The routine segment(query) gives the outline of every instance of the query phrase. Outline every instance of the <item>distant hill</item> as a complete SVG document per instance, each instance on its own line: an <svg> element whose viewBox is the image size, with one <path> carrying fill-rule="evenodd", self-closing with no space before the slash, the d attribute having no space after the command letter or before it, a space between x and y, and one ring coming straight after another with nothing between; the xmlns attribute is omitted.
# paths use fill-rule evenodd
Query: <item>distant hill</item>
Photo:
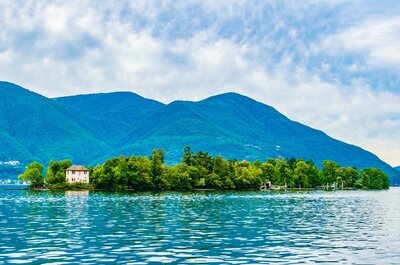
<svg viewBox="0 0 400 265"><path fill-rule="evenodd" d="M157 101L144 98L134 93L128 92L115 92L113 93L106 93L82 95L73 96L56 98L55 100L77 109L81 112L89 116L100 118L106 120L111 120L132 125L133 124L150 113L151 113L165 105Z"/></svg>
<svg viewBox="0 0 400 265"><path fill-rule="evenodd" d="M179 162L184 147L189 144L194 151L207 151L214 155L220 154L228 158L255 160L264 160L270 157L291 157L311 159L319 166L326 159L334 160L344 166L371 167L379 167L389 174L392 183L400 183L400 174L373 154L358 147L334 139L322 132L290 120L273 108L249 98L235 93L228 93L212 97L198 102L176 101L166 105L153 100L146 99L130 92L82 95L53 99L49 99L12 84L1 81L0 86L0 148L7 151L0 153L0 161L20 161L23 166L34 159L46 164L51 159L71 158L76 164L93 164L100 163L112 156L127 155L149 155L154 148L165 148L167 163Z"/></svg>
<svg viewBox="0 0 400 265"><path fill-rule="evenodd" d="M47 163L50 159L61 159L68 158L73 159L77 163L87 163L98 156L98 154L111 152L112 148L97 135L106 134L108 125L99 120L93 119L75 111L74 109L10 83L4 82L0 82L0 137L0 161L19 161L23 164L35 160Z"/></svg>
<svg viewBox="0 0 400 265"><path fill-rule="evenodd" d="M113 155L134 153L139 154L145 154L153 147L164 147L167 151L167 161L172 162L179 161L183 146L190 145L195 150L206 150L215 155L219 154L225 157L252 160L263 160L267 157L281 157L288 158L293 157L311 159L317 164L321 166L323 161L328 159L333 160L344 166L369 167L380 167L395 178L397 172L373 154L358 147L334 139L322 132L290 120L273 108L249 98L235 93L228 93L208 98L198 102L176 101L161 108L136 125L133 129L120 139L116 146L124 146Z"/></svg>

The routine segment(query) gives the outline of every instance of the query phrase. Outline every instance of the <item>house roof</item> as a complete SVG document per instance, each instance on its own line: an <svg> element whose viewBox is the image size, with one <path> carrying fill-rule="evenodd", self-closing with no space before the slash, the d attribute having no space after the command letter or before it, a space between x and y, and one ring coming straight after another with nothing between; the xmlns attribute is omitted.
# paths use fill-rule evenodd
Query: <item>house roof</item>
<svg viewBox="0 0 400 265"><path fill-rule="evenodd" d="M89 170L85 167L80 165L74 165L70 167L65 170L74 171L87 171Z"/></svg>

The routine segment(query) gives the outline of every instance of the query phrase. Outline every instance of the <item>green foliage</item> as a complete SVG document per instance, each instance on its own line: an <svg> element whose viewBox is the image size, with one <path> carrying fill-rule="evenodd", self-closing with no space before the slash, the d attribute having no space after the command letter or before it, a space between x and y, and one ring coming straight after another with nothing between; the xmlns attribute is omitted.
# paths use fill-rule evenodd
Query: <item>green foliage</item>
<svg viewBox="0 0 400 265"><path fill-rule="evenodd" d="M49 188L52 190L94 190L94 186L92 184L84 183L71 183L63 182L61 183L54 184Z"/></svg>
<svg viewBox="0 0 400 265"><path fill-rule="evenodd" d="M263 173L262 169L251 163L246 161L241 161L235 168L235 172L234 181L233 179L234 184L237 189L259 189L261 186L263 181L262 181L261 177Z"/></svg>
<svg viewBox="0 0 400 265"><path fill-rule="evenodd" d="M28 165L26 171L22 174L17 177L23 181L28 182L29 180L29 186L32 188L36 188L43 187L44 183L42 171L43 173L43 171L44 166L36 161Z"/></svg>
<svg viewBox="0 0 400 265"><path fill-rule="evenodd" d="M121 123L130 123L128 124L136 123L141 118L162 107L164 104L156 101L144 98L132 92L114 92L112 93L105 93L84 95L68 96L66 97L56 98L57 101L69 106L74 107L89 116L100 117L108 121L117 121Z"/></svg>
<svg viewBox="0 0 400 265"><path fill-rule="evenodd" d="M323 163L323 168L321 172L320 173L321 178L320 180L322 184L326 183L329 184L334 183L339 175L338 175L340 167L337 163L334 162L329 160L325 160Z"/></svg>
<svg viewBox="0 0 400 265"><path fill-rule="evenodd" d="M319 171L317 167L316 167L312 161L307 161L308 167L308 171L307 175L308 177L308 181L309 187L316 187L320 185L319 180Z"/></svg>
<svg viewBox="0 0 400 265"><path fill-rule="evenodd" d="M390 184L389 179L386 173L383 172L379 169L375 168L366 168L368 169L363 169L361 172L361 178L362 188L365 189L373 189L375 190L388 189Z"/></svg>
<svg viewBox="0 0 400 265"><path fill-rule="evenodd" d="M299 187L300 188L306 188L310 187L309 176L308 178L309 170L309 165L305 162L300 160L295 163L294 170L294 175L295 185Z"/></svg>
<svg viewBox="0 0 400 265"><path fill-rule="evenodd" d="M141 190L149 190L154 189L152 166L151 161L146 157L136 157L134 156L126 158L121 156L121 157L108 160L102 165L96 166L93 171L90 181L99 189L109 189L118 190L131 189L133 188Z"/></svg>
<svg viewBox="0 0 400 265"><path fill-rule="evenodd" d="M99 157L100 154L105 154L111 152L112 148L103 141L98 140L100 136L109 133L109 128L115 125L112 121L105 123L94 118L85 116L80 112L70 108L68 106L19 87L10 83L0 82L0 126L0 144L1 148L0 157L0 161L7 161L11 158L18 160L25 165L30 161L37 161L42 164L53 159L58 160L64 158L72 158L79 163L83 163L91 161Z"/></svg>
<svg viewBox="0 0 400 265"><path fill-rule="evenodd" d="M343 167L337 170L337 172L338 178L340 178L342 182L343 180L344 186L348 186L351 187L355 185L355 183L359 178L359 174L357 169L356 168L346 167L347 168Z"/></svg>
<svg viewBox="0 0 400 265"><path fill-rule="evenodd" d="M188 166L205 167L207 174L198 178L199 184L213 173L211 157L206 153L192 154L190 148L186 151L187 156L182 160L181 153L182 146L192 145L193 150L206 150L213 156L219 154L228 159L236 158L263 162L266 157L301 157L314 160L315 165L321 168L324 157L330 157L343 166L357 166L358 168L377 167L388 173L394 183L400 183L399 173L372 154L360 148L337 141L318 131L290 120L273 108L232 92L216 96L197 102L178 101L167 105L151 100L145 99L132 93L115 93L83 95L53 99L49 99L7 82L0 82L0 144L1 148L0 161L20 160L23 170L28 162L37 160L41 163L68 158L79 164L102 163L116 153L126 156L132 154L147 155L154 146L163 146L168 154L166 164L170 165L184 161ZM283 171L294 171L297 159L286 159L287 166L281 166ZM0 177L8 177L15 176L23 171L6 169L8 174L2 174L0 166ZM282 148L256 148L260 146L275 147L282 144ZM287 184L298 185L291 179L286 179ZM224 176L214 171L224 183ZM277 180L285 183L284 177ZM309 176L308 183L314 181ZM209 181L215 184L219 181Z"/></svg>
<svg viewBox="0 0 400 265"><path fill-rule="evenodd" d="M130 175L129 182L128 186L131 188L135 187L138 189L143 190L152 189L154 188L153 183L151 168L151 164L148 158L146 157L137 157L131 156L133 157L129 158L128 163L130 170Z"/></svg>
<svg viewBox="0 0 400 265"><path fill-rule="evenodd" d="M191 148L190 146L186 146L184 149L184 155L182 161L184 163L189 166L191 166L192 165L191 156L192 155L190 150Z"/></svg>
<svg viewBox="0 0 400 265"><path fill-rule="evenodd" d="M53 185L66 182L66 175L65 170L70 167L72 166L72 164L71 160L64 160L62 161L50 161L47 171L45 180L49 185Z"/></svg>
<svg viewBox="0 0 400 265"><path fill-rule="evenodd" d="M151 169L151 173L153 180L154 185L156 189L162 189L160 190L168 189L170 184L169 183L167 179L166 172L166 166L164 163L164 158L165 154L164 150L160 149L155 149L157 150L153 150L153 154L150 158Z"/></svg>
<svg viewBox="0 0 400 265"><path fill-rule="evenodd" d="M184 150L182 162L173 166L167 166L164 162L165 152L161 149L155 149L150 157L136 156L126 157L122 156L110 159L103 164L90 169L91 173L91 185L97 189L114 190L189 190L199 188L226 190L258 190L264 182L270 182L276 186L286 186L290 188L315 188L328 185L340 188L371 189L387 189L389 185L389 180L386 174L377 168L371 168L363 169L360 174L356 168L344 167L330 160L324 161L324 168L320 172L312 161L292 158L288 160L278 159L269 159L263 163L259 161L251 162L246 161L228 160L220 156L211 156L206 152L191 153L188 145ZM85 185L81 186L73 186L65 182L64 170L72 164L70 160L50 161L46 179L52 189L75 189L87 187ZM40 185L41 172L44 167L36 162L28 166L27 171L19 177L24 180L30 180L36 186Z"/></svg>
<svg viewBox="0 0 400 265"><path fill-rule="evenodd" d="M185 163L181 163L181 164L176 165L167 169L168 182L169 184L165 186L172 188L171 189L181 190L186 189L192 189L194 183L193 182L192 176L195 171L193 167L189 166Z"/></svg>

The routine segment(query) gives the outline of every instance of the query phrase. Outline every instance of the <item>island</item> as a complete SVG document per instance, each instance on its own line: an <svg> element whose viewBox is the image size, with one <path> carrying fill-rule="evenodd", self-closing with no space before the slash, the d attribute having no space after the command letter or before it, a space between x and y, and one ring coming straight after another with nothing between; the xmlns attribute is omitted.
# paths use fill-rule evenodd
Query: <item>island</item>
<svg viewBox="0 0 400 265"><path fill-rule="evenodd" d="M250 162L233 159L229 160L220 156L212 156L207 152L200 151L196 153L191 152L191 148L187 146L184 150L181 162L172 166L164 163L165 153L163 149L154 149L151 156L134 156L126 157L122 156L109 159L104 164L94 167L72 166L71 160L55 161L50 161L45 176L43 174L44 166L36 161L28 165L25 172L19 175L19 179L28 182L30 189L73 190L85 189L94 190L138 190L142 191L163 190L192 190L201 189L224 190L251 190L270 189L302 190L313 189L356 189L375 190L388 189L390 184L387 174L377 168L366 168L359 170L354 167L343 167L331 160L325 160L320 170L311 160L292 158L288 159L278 158L270 158L263 162L259 161ZM83 178L76 179L68 176L72 169L87 171L87 179Z"/></svg>

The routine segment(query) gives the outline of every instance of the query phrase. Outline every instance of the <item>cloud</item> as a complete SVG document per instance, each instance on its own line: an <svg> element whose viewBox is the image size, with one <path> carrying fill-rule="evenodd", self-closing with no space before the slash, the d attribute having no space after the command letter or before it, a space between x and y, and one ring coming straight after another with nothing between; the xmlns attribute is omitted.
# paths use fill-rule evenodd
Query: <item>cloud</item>
<svg viewBox="0 0 400 265"><path fill-rule="evenodd" d="M350 55L355 53L361 55L367 64L366 67L375 68L383 68L391 70L400 70L400 17L395 17L376 20L368 20L330 36L323 40L320 47L320 50L324 50L331 54L332 56L345 54Z"/></svg>
<svg viewBox="0 0 400 265"><path fill-rule="evenodd" d="M236 91L273 106L291 118L327 132L332 136L361 146L375 152L382 158L395 165L400 153L400 120L399 93L395 76L399 68L398 48L395 44L399 43L399 18L395 16L376 17L372 20L367 16L353 16L360 7L359 1L294 1L290 2L274 1L230 1L226 3L215 1L135 1L101 2L72 0L68 1L0 1L0 79L14 82L50 97L83 93L128 90L166 102L178 99L199 100L214 94L230 91Z"/></svg>

